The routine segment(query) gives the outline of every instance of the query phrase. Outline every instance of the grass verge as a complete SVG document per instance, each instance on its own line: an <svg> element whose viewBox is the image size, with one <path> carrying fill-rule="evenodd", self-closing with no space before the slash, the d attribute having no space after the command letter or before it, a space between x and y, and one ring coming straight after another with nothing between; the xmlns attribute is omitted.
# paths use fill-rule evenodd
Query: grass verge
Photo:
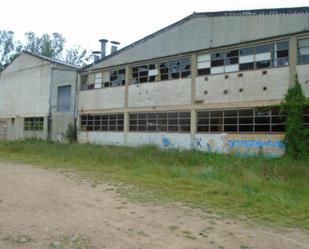
<svg viewBox="0 0 309 249"><path fill-rule="evenodd" d="M28 140L13 142L0 142L0 160L13 160L53 168L61 168L75 171L96 181L105 180L120 182L134 186L140 191L128 191L128 195L151 200L158 200L179 201L202 209L211 208L228 215L244 215L255 220L309 229L309 161L296 161L287 157L270 159L262 158L241 158L230 155L209 154L197 151L182 151L174 150L162 151L152 146L136 148L83 144L55 144L42 141Z"/></svg>

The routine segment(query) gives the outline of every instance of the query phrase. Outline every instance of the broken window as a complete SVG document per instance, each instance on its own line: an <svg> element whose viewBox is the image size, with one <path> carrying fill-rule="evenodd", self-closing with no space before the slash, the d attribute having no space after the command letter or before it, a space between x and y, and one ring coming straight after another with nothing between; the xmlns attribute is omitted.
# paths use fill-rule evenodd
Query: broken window
<svg viewBox="0 0 309 249"><path fill-rule="evenodd" d="M112 87L121 86L125 85L125 69L120 69L118 70L114 70L110 71L110 85L108 86ZM107 87L107 86L108 85L104 86Z"/></svg>
<svg viewBox="0 0 309 249"><path fill-rule="evenodd" d="M60 86L58 87L57 104L57 111L60 112L66 112L71 111L71 85L66 85L68 86Z"/></svg>
<svg viewBox="0 0 309 249"><path fill-rule="evenodd" d="M221 110L199 111L197 113L197 131L200 132L212 133L221 132L238 132L243 133L262 132L285 132L285 123L286 115L280 112L278 107L273 108L242 109L234 110Z"/></svg>
<svg viewBox="0 0 309 249"><path fill-rule="evenodd" d="M97 89L101 88L110 87L122 86L125 85L125 69L115 69L115 70L92 73L82 76L81 81L82 79L81 86L81 90Z"/></svg>
<svg viewBox="0 0 309 249"><path fill-rule="evenodd" d="M157 64L148 64L132 67L132 84L137 84L141 83L152 82L162 80L167 80L183 78L189 77L191 74L191 62L189 58L185 58L183 59L175 60L164 62Z"/></svg>
<svg viewBox="0 0 309 249"><path fill-rule="evenodd" d="M190 132L190 112L172 112L164 113L158 112L160 113L135 113L129 114L129 131L137 131L142 132L146 131L151 132Z"/></svg>
<svg viewBox="0 0 309 249"><path fill-rule="evenodd" d="M39 131L43 130L44 126L44 118L42 117L26 117L28 118L24 118L24 130Z"/></svg>
<svg viewBox="0 0 309 249"><path fill-rule="evenodd" d="M152 82L156 80L156 76L158 75L158 70L156 65L154 64L151 64L147 65L143 65L135 67L132 68L132 84L135 84L148 82Z"/></svg>
<svg viewBox="0 0 309 249"><path fill-rule="evenodd" d="M123 131L124 121L124 115L122 114L118 114L94 115L89 114L85 115L81 115L80 119L81 125L82 130L89 131Z"/></svg>
<svg viewBox="0 0 309 249"><path fill-rule="evenodd" d="M102 88L102 74L100 71L99 73L95 73L94 76L94 88Z"/></svg>
<svg viewBox="0 0 309 249"><path fill-rule="evenodd" d="M189 77L191 74L191 62L189 58L183 58L185 59L174 60L166 62L162 62L160 65L160 80L167 80L183 78Z"/></svg>
<svg viewBox="0 0 309 249"><path fill-rule="evenodd" d="M305 64L309 63L309 38L305 38L307 39L302 39L298 41L298 64Z"/></svg>
<svg viewBox="0 0 309 249"><path fill-rule="evenodd" d="M275 42L277 43L259 45L255 47L249 47L219 52L215 52L210 54L202 54L197 57L197 71L198 75L203 75L225 73L247 70L259 69L282 66L288 66L288 41Z"/></svg>

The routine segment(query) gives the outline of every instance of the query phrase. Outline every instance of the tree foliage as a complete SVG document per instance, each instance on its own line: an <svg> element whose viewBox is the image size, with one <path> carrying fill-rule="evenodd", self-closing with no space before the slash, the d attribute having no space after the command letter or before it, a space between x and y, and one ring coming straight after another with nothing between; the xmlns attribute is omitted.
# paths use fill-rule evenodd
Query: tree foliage
<svg viewBox="0 0 309 249"><path fill-rule="evenodd" d="M309 153L309 145L308 136L309 134L308 129L305 128L303 124L303 112L304 108L308 105L306 98L303 92L297 76L297 75L295 77L295 84L289 88L284 100L282 101L281 106L281 111L287 113L286 126L286 131L285 138L286 150L287 154L291 156L296 159L308 157Z"/></svg>
<svg viewBox="0 0 309 249"><path fill-rule="evenodd" d="M14 32L10 31L2 30L4 31L0 31L0 72L7 64L11 63L10 62L15 56L18 53L22 50L22 46L20 42L18 40L17 43L14 39Z"/></svg>
<svg viewBox="0 0 309 249"><path fill-rule="evenodd" d="M83 66L87 64L90 57L90 53L85 49L81 48L81 46L74 46L65 50L64 49L66 40L62 34L55 32L51 34L45 33L40 36L37 35L33 32L29 32L25 33L25 42L15 41L13 31L0 31L0 71L15 58L15 56L24 50L27 51L55 59L61 60L78 66Z"/></svg>

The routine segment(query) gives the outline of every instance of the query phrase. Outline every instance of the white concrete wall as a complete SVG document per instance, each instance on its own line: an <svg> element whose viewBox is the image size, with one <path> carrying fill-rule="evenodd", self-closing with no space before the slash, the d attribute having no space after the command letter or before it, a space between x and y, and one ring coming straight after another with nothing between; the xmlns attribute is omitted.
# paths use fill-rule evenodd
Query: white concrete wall
<svg viewBox="0 0 309 249"><path fill-rule="evenodd" d="M129 107L134 107L157 106L170 106L186 104L191 104L191 79L181 79L177 80L174 80L146 83L135 85L129 85L129 96L128 103Z"/></svg>
<svg viewBox="0 0 309 249"><path fill-rule="evenodd" d="M55 141L62 142L66 141L65 134L68 128L68 124L74 124L74 111L75 105L76 89L77 71L68 71L67 69L57 68L52 68L52 77L51 98L51 102L52 122L51 126L52 140ZM66 86L71 85L71 100L70 111L64 112L58 112L57 106L58 98L58 87L62 86Z"/></svg>
<svg viewBox="0 0 309 249"><path fill-rule="evenodd" d="M204 103L226 103L230 102L253 101L278 100L282 99L287 91L289 84L289 67L284 67L283 68L263 69L267 71L267 75L262 75L263 70L245 71L233 73L229 73L229 79L224 78L226 74L208 75L208 79L206 82L204 77L196 77L196 100L201 101ZM238 73L242 73L244 77L238 77ZM228 94L223 94L224 90L228 90ZM242 92L238 92L240 88L244 88ZM267 87L266 91L263 90L263 86ZM208 93L204 94L206 90Z"/></svg>
<svg viewBox="0 0 309 249"><path fill-rule="evenodd" d="M98 110L108 109L119 108L123 108L124 106L124 86L119 86L121 87L112 87L82 91L79 92L79 111Z"/></svg>
<svg viewBox="0 0 309 249"><path fill-rule="evenodd" d="M298 65L297 64L296 69L298 76L298 78L306 97L309 97L309 64L304 64L306 65Z"/></svg>
<svg viewBox="0 0 309 249"><path fill-rule="evenodd" d="M95 132L79 131L78 134L78 142L83 143L99 144L110 145L123 145L124 138L124 134L121 132Z"/></svg>
<svg viewBox="0 0 309 249"><path fill-rule="evenodd" d="M47 116L44 116L44 119L43 130L37 131L24 130L24 117L15 117L14 119L14 123L12 118L7 119L7 138L5 139L11 140L15 140L23 138L32 138L43 139L47 139L48 135L47 128L47 120L48 120ZM43 117L42 115L38 115L37 117ZM30 117L35 117L35 115L34 115Z"/></svg>
<svg viewBox="0 0 309 249"><path fill-rule="evenodd" d="M190 134L180 133L153 133L149 132L145 133L138 132L134 133L135 132L129 132L127 136L127 142L129 146L134 146L134 147L138 146L147 145L154 145L160 148L169 148L186 149L190 149L191 147L191 136Z"/></svg>
<svg viewBox="0 0 309 249"><path fill-rule="evenodd" d="M39 115L45 116L48 112L49 106L49 96L50 74L50 65L42 60L27 54L22 54L9 65L0 75L0 117L9 117Z"/></svg>

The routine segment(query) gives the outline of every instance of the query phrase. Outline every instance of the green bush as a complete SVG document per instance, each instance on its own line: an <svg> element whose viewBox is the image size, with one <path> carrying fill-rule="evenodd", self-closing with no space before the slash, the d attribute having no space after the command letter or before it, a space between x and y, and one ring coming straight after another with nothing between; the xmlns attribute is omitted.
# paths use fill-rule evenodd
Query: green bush
<svg viewBox="0 0 309 249"><path fill-rule="evenodd" d="M303 92L297 76L297 75L295 77L295 84L289 88L284 100L282 101L281 106L281 112L285 112L287 114L286 125L285 143L286 145L286 153L296 159L308 157L309 153L308 133L309 135L308 129L305 128L303 124L303 112L304 108L308 105L306 98Z"/></svg>
<svg viewBox="0 0 309 249"><path fill-rule="evenodd" d="M66 139L71 143L75 142L76 140L77 142L77 131L75 126L74 126L70 123L68 126L68 128L65 134Z"/></svg>

